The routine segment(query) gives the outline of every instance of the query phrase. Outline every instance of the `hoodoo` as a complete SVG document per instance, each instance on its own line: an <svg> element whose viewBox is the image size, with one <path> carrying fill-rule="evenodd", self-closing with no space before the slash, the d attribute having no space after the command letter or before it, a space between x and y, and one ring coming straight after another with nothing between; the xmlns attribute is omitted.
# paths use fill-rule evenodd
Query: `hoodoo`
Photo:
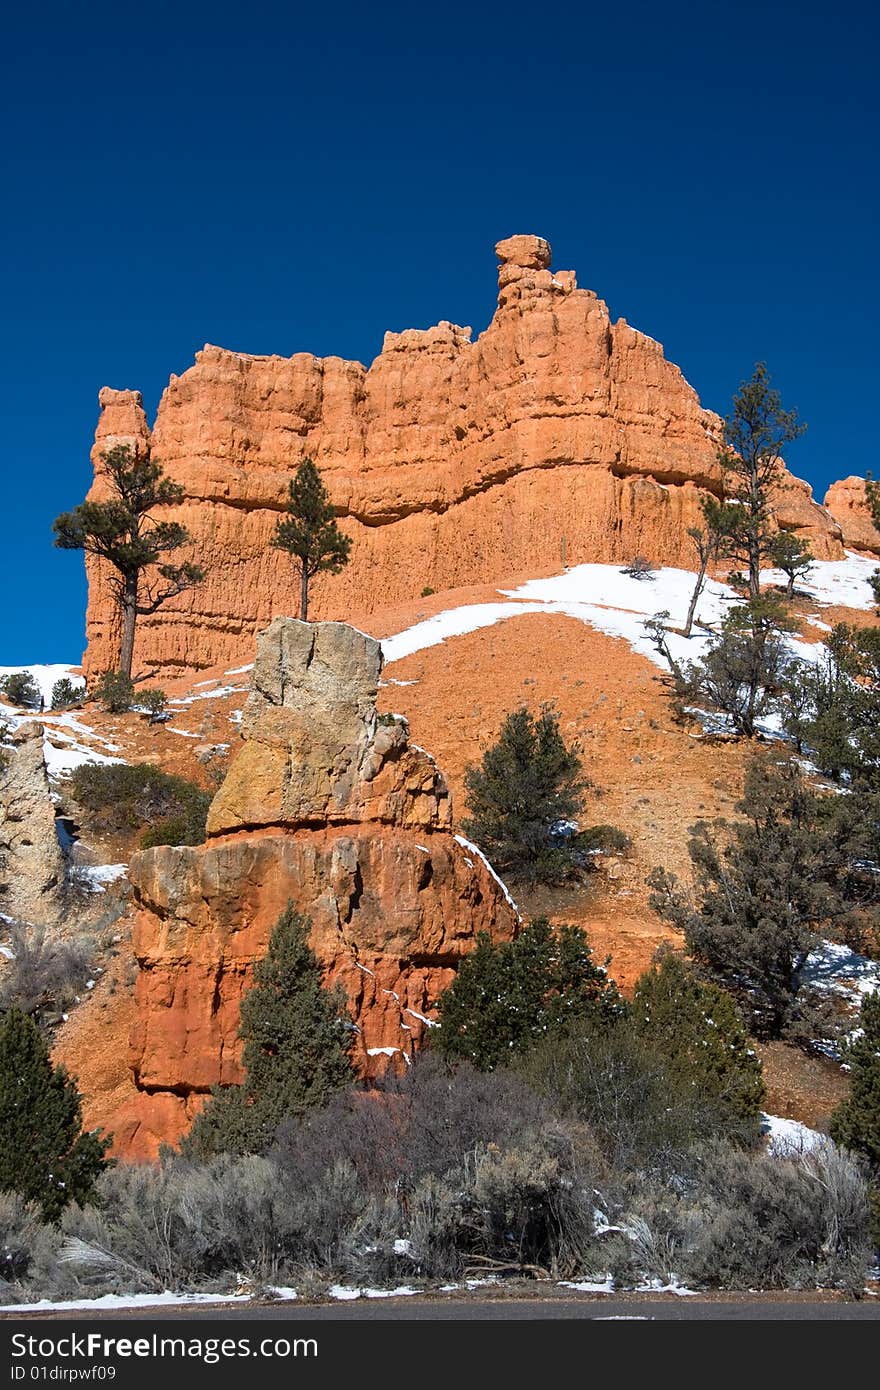
<svg viewBox="0 0 880 1390"><path fill-rule="evenodd" d="M130 1058L139 1096L113 1124L118 1150L132 1157L153 1157L161 1140L177 1140L213 1084L240 1081L239 1004L254 962L265 954L272 926L289 901L312 919L311 943L325 967L327 982L341 981L347 991L356 1038L355 1061L363 1075L374 1074L396 1057L406 1062L426 1029L435 1003L480 930L507 940L517 931L519 915L485 860L452 835L450 797L444 780L430 755L410 743L405 720L377 716L375 703L382 661L379 643L343 623L307 624L279 617L258 638L256 662L242 728L244 741L210 809L207 844L196 847L160 847L136 854L128 868L137 906L133 943L139 966Z"/></svg>

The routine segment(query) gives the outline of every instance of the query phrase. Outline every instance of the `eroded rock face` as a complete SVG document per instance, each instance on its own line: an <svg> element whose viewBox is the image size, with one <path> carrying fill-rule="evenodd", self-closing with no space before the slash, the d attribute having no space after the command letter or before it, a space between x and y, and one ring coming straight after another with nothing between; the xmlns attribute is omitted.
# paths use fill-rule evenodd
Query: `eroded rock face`
<svg viewBox="0 0 880 1390"><path fill-rule="evenodd" d="M578 288L573 271L551 271L550 247L541 237L515 236L498 243L499 299L491 324L474 342L470 330L444 321L431 329L388 333L372 366L300 353L288 358L250 356L207 345L184 375L172 379L162 398L152 434L153 455L185 490L184 502L167 513L187 526L207 581L140 621L136 665L171 672L239 660L252 634L295 605L294 579L288 558L268 545L294 471L306 455L318 464L353 546L350 564L337 576L321 576L314 585L315 614L334 617L411 598L422 589L497 581L562 563L589 561L619 561L639 551L657 562L690 565L694 556L686 528L699 522L700 489L719 490L719 424L657 342L610 315L594 292ZM118 640L113 604L101 567L90 564L87 669L93 672L111 664ZM114 442L144 440L148 431L138 393L103 389L94 456ZM792 479L784 524L808 535L818 558L840 557L840 528L812 500L807 486Z"/></svg>
<svg viewBox="0 0 880 1390"><path fill-rule="evenodd" d="M486 863L450 833L450 802L445 782L429 755L410 745L405 722L379 723L374 706L382 658L378 643L342 623L307 624L279 617L260 636L243 730L244 742L212 806L204 847L151 849L135 856L128 869L138 909L133 942L140 970L136 987L137 1019L130 1038L130 1062L141 1096L132 1110L114 1121L117 1149L132 1157L153 1157L161 1140L178 1140L212 1085L240 1081L239 1005L254 962L264 954L273 925L290 900L312 920L311 942L332 982L342 981L358 1031L355 1058L361 1073L371 1075L417 1048L436 1002L480 930L506 940L517 930L518 914Z"/></svg>
<svg viewBox="0 0 880 1390"><path fill-rule="evenodd" d="M43 726L36 722L26 722L13 734L10 746L6 749L0 776L0 880L4 886L0 896L0 910L11 916L39 925L53 925L57 920L60 908L59 898L64 878L64 862L56 831L54 806L51 797L43 745Z"/></svg>
<svg viewBox="0 0 880 1390"><path fill-rule="evenodd" d="M832 484L825 497L824 504L842 528L844 544L849 548L880 556L880 533L874 523L865 488L865 479L857 476L851 476Z"/></svg>

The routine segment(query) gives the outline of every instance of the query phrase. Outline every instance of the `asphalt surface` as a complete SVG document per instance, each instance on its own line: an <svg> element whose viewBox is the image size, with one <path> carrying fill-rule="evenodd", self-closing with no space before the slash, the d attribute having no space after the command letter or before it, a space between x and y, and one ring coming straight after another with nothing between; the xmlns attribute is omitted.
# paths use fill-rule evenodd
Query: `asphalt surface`
<svg viewBox="0 0 880 1390"><path fill-rule="evenodd" d="M576 1295L568 1297L470 1299L436 1298L362 1299L324 1304L285 1302L263 1304L201 1305L156 1308L102 1309L93 1313L41 1314L41 1319L87 1319L91 1322L119 1320L225 1322L386 1322L393 1321L510 1322L556 1320L722 1321L805 1321L880 1320L880 1298L868 1297L858 1301L817 1297L705 1299L701 1297L625 1298L614 1296L593 1297Z"/></svg>

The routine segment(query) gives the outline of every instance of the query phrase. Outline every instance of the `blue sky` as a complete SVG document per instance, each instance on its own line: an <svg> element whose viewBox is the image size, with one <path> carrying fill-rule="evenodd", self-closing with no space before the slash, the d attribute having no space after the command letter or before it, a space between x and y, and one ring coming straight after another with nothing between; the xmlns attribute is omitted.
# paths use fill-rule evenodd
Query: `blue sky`
<svg viewBox="0 0 880 1390"><path fill-rule="evenodd" d="M85 597L81 557L52 549L51 519L84 497L100 386L141 388L151 417L170 372L183 372L205 341L255 353L309 351L371 361L386 329L427 326L441 318L485 328L495 300L494 242L515 232L537 232L552 241L556 268L571 268L620 315L661 341L709 406L722 412L758 358L810 427L789 458L821 497L830 479L878 466L875 441L878 362L877 13L870 3L658 3L533 5L433 4L225 4L20 6L5 22L2 82L4 216L0 219L2 463L6 524L0 555L0 664L80 658Z"/></svg>

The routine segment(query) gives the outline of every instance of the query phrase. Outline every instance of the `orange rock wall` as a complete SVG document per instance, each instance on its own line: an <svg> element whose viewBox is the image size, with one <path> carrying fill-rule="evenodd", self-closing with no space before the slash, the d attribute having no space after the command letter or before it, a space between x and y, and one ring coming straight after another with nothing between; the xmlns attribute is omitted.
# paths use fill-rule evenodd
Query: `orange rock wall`
<svg viewBox="0 0 880 1390"><path fill-rule="evenodd" d="M501 581L514 574L588 561L618 561L640 550L656 562L690 564L693 550L685 531L699 519L700 489L720 486L716 454L720 425L657 342L611 316L594 292L577 288L574 272L550 270L550 247L538 237L513 237L499 244L499 299L494 318L475 342L470 329L443 322L430 329L386 334L382 351L371 366L301 353L289 358L257 357L205 346L191 369L169 381L152 432L153 455L186 491L183 504L168 511L192 533L192 554L208 571L206 582L140 622L135 667L170 672L237 661L249 648L252 635L275 615L296 612L297 588L289 560L268 545L295 469L306 455L317 463L354 544L350 565L338 576L320 578L314 585L314 616L339 618L416 596L426 584L438 590L470 583ZM100 565L90 561L86 669L94 672L114 662L119 637L114 607ZM792 478L780 500L779 521L809 534L820 558L840 555L840 529L812 500L807 486ZM103 389L94 457L115 442L146 440L150 434L138 392Z"/></svg>
<svg viewBox="0 0 880 1390"><path fill-rule="evenodd" d="M867 498L864 478L851 476L831 484L823 503L842 528L844 544L849 548L880 556L880 533L874 523L871 509Z"/></svg>

